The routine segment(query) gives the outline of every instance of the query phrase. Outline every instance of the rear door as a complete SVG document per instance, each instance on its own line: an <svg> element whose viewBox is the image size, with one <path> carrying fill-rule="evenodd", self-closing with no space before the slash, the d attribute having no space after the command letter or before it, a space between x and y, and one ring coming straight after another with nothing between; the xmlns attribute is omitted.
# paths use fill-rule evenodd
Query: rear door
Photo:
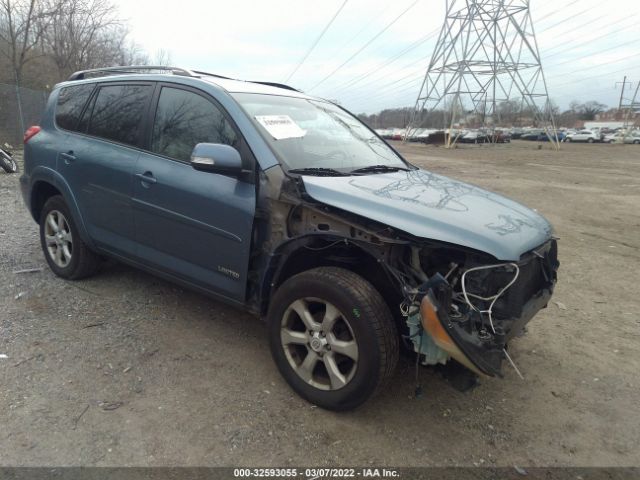
<svg viewBox="0 0 640 480"><path fill-rule="evenodd" d="M75 132L68 136L65 150L58 155L59 170L63 173L76 197L83 219L89 234L97 246L113 253L130 257L135 254L135 238L131 205L133 169L140 151L139 147L143 139L143 121L147 114L153 91L153 83L105 83L99 84L87 106Z"/></svg>
<svg viewBox="0 0 640 480"><path fill-rule="evenodd" d="M248 170L254 168L255 163L239 132L223 108L209 96L197 90L170 84L163 84L156 91L148 141L148 152L140 153L134 171L133 199L136 236L139 257L146 264L203 288L240 302L244 300L255 206L255 188L250 173L245 179L194 170L190 165L191 152L197 143L221 143L230 145L239 150Z"/></svg>

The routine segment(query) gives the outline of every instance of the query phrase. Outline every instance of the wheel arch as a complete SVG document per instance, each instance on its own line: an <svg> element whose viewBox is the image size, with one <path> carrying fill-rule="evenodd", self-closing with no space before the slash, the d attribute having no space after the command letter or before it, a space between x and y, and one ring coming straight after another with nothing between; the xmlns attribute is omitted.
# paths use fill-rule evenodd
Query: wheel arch
<svg viewBox="0 0 640 480"><path fill-rule="evenodd" d="M388 269L382 256L376 254L375 250L351 239L337 235L309 234L288 241L279 246L271 256L262 281L261 290L260 315L264 318L268 311L271 299L279 287L288 279L297 274L314 268L330 266L341 267L356 273L371 283L384 299L394 317L399 317L399 311L398 306L402 300L401 287L396 283Z"/></svg>
<svg viewBox="0 0 640 480"><path fill-rule="evenodd" d="M55 171L48 169L33 172L29 197L29 208L31 215L36 222L39 223L42 210L47 200L53 196L58 195L62 196L70 211L81 238L85 243L91 246L93 245L89 236L82 216L75 197L66 181Z"/></svg>

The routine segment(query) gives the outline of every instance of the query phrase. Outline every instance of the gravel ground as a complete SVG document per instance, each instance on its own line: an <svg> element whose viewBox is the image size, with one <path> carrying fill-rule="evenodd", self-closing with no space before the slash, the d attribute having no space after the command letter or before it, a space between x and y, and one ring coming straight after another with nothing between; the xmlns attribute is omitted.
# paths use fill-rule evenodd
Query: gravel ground
<svg viewBox="0 0 640 480"><path fill-rule="evenodd" d="M385 392L355 412L337 414L321 410L296 397L280 377L268 352L265 326L256 318L117 263L108 264L98 276L81 282L65 282L48 270L39 246L37 228L24 207L18 191L18 176L0 173L0 241L0 353L9 357L0 359L0 465L199 466L229 465L298 466L373 465L638 466L640 438L640 329L637 273L640 257L640 145L565 145L560 153L534 143L518 142L508 145L447 149L418 145L397 145L416 164L508 195L540 211L555 224L560 240L561 279L552 303L531 322L527 336L514 340L511 354L526 378L522 380L507 366L504 380L484 379L479 387L463 394L453 389L433 369L420 369L424 395L414 398L414 371L408 359L401 361L394 380ZM13 273L32 266L43 270L32 273Z"/></svg>

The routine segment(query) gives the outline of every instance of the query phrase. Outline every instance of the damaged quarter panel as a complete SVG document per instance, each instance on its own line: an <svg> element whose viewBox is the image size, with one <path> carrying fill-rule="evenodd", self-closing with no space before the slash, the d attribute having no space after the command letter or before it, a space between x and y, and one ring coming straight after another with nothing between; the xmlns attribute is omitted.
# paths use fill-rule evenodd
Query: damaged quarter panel
<svg viewBox="0 0 640 480"><path fill-rule="evenodd" d="M518 260L521 254L547 241L552 236L552 227L546 219L534 211L512 200L477 187L420 169L372 175L344 177L303 176L306 192L315 200L377 221L421 238L437 240L486 252L499 260Z"/></svg>

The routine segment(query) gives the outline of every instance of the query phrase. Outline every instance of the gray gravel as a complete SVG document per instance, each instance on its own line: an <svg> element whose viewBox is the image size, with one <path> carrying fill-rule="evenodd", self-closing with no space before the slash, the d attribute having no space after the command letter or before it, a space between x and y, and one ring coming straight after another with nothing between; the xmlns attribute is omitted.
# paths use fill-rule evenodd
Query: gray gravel
<svg viewBox="0 0 640 480"><path fill-rule="evenodd" d="M639 459L640 411L637 394L640 362L637 273L639 261L640 148L608 146L567 146L561 155L516 143L492 151L485 148L446 150L414 145L403 147L413 160L439 172L502 191L542 211L557 225L561 238L561 280L555 300L566 308L552 304L531 323L528 335L513 342L512 354L526 378L522 382L508 366L504 380L484 380L479 388L465 394L454 391L433 369L421 369L424 395L414 399L413 365L402 359L394 381L384 393L355 412L338 414L321 410L296 397L280 377L268 352L265 327L258 319L120 264L109 262L98 276L79 282L64 282L49 271L40 250L36 226L24 208L18 190L18 176L0 173L0 244L0 352L9 358L0 359L0 465L270 465L275 466L326 465L634 465ZM18 274L13 271L40 267L42 271Z"/></svg>

